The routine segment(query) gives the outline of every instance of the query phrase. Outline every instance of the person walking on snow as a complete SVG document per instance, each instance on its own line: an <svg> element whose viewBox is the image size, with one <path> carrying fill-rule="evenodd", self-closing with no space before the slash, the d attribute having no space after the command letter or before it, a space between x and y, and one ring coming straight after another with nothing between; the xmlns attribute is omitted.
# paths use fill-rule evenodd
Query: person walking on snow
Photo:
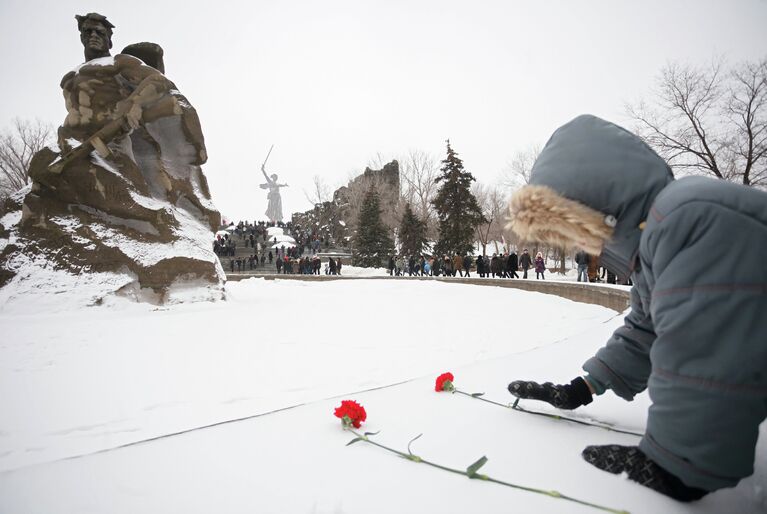
<svg viewBox="0 0 767 514"><path fill-rule="evenodd" d="M517 274L518 266L518 257L515 251L513 249L508 258L507 263L507 271L509 278L519 278L519 275Z"/></svg>
<svg viewBox="0 0 767 514"><path fill-rule="evenodd" d="M528 252L528 249L525 248L522 254L519 259L519 264L523 271L523 279L527 279L527 275L528 269L530 269L532 265L532 261L531 257Z"/></svg>
<svg viewBox="0 0 767 514"><path fill-rule="evenodd" d="M675 180L669 166L639 138L621 127L592 116L580 116L555 131L532 168L530 184L512 195L509 226L525 241L543 241L563 247L581 247L615 274L632 277L631 311L603 348L582 365L587 374L564 385L519 380L509 383L509 390L514 396L545 401L561 409L572 409L591 403L594 396L609 390L629 401L647 388L652 404L649 408L646 431L638 446L607 445L586 447L581 454L588 463L613 474L624 474L631 480L681 501L693 501L721 488L732 487L752 473L759 426L767 416L767 266L767 193L752 188L706 177L686 177ZM709 272L720 261L723 250L739 256L738 265L722 275Z"/></svg>
<svg viewBox="0 0 767 514"><path fill-rule="evenodd" d="M457 252L453 257L453 277L457 274L461 277L463 277L463 257Z"/></svg>
<svg viewBox="0 0 767 514"><path fill-rule="evenodd" d="M541 252L538 252L535 261L535 265L536 279L539 279L540 274L540 279L545 280L544 272L546 271L544 259Z"/></svg>
<svg viewBox="0 0 767 514"><path fill-rule="evenodd" d="M584 251L582 250L576 253L575 259L577 266L577 281L580 282L582 277L584 282L589 282L588 273L588 269L590 261L589 255Z"/></svg>
<svg viewBox="0 0 767 514"><path fill-rule="evenodd" d="M465 276L470 279L470 271L472 264L472 259L471 255L468 254L463 256L462 262L463 268L465 272Z"/></svg>

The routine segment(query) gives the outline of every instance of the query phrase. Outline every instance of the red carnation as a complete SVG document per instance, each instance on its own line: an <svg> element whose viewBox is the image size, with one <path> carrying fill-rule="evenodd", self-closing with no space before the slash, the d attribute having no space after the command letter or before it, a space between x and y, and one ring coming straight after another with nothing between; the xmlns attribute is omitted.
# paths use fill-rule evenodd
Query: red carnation
<svg viewBox="0 0 767 514"><path fill-rule="evenodd" d="M334 415L342 420L344 427L352 426L355 428L360 428L362 422L366 421L366 412L364 408L354 400L345 400L341 402L341 406L335 409Z"/></svg>
<svg viewBox="0 0 767 514"><path fill-rule="evenodd" d="M454 377L452 373L446 372L437 377L435 387L435 391L439 392L446 391L451 392L455 389L453 385Z"/></svg>

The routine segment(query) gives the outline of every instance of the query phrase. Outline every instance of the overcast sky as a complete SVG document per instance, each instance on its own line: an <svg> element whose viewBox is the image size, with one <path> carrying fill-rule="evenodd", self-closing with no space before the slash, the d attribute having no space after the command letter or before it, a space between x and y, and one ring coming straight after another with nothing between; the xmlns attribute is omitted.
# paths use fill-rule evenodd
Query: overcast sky
<svg viewBox="0 0 767 514"><path fill-rule="evenodd" d="M486 1L356 0L228 1L124 0L120 1L0 0L0 55L4 67L0 83L0 127L8 127L14 117L44 120L58 127L66 115L59 84L61 76L84 60L74 15L95 11L105 15L115 25L113 55L130 43L149 40L164 47L166 74L198 110L209 154L205 169L216 205L227 218L265 219L266 199L259 168L271 144L276 145L266 168L291 186L282 190L285 214L310 208L303 191L311 189L313 175L321 175L334 189L362 170L377 153L389 159L419 148L443 159L448 137L469 171L481 182L494 184L514 153L536 143L544 143L554 129L580 113L591 113L625 125L625 102L647 97L662 66L672 59L701 65L722 54L733 62L767 56L767 0L641 0Z"/></svg>

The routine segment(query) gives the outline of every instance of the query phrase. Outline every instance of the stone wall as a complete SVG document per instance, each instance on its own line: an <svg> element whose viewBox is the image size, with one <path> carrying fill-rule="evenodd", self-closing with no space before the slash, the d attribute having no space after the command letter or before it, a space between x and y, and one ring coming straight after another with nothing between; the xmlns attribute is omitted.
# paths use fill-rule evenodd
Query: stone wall
<svg viewBox="0 0 767 514"><path fill-rule="evenodd" d="M577 302L595 304L614 310L621 313L630 307L630 295L628 289L593 284L537 281L505 279L422 277L359 277L296 275L265 275L257 275L268 280L331 280L353 280L357 279L374 280L435 280L447 283L502 287L513 288L559 296ZM245 274L227 275L227 280L236 281L252 277Z"/></svg>

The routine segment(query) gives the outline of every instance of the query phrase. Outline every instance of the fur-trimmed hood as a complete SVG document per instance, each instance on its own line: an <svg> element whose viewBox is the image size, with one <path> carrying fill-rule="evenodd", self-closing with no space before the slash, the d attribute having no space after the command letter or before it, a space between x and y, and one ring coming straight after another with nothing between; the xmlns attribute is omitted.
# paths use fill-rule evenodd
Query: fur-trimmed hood
<svg viewBox="0 0 767 514"><path fill-rule="evenodd" d="M566 198L547 186L530 185L523 188L512 196L509 208L511 216L509 225L522 240L544 242L568 248L577 247L585 250L592 255L599 255L605 243L612 235L613 227L604 223L605 216L591 208Z"/></svg>
<svg viewBox="0 0 767 514"><path fill-rule="evenodd" d="M555 131L533 166L530 184L514 194L510 204L510 227L524 240L546 242L571 247L579 247L593 254L601 254L602 262L614 272L626 275L633 267L633 260L637 252L641 235L640 225L645 221L655 197L674 178L670 167L637 136L616 125L591 115L581 115Z"/></svg>

